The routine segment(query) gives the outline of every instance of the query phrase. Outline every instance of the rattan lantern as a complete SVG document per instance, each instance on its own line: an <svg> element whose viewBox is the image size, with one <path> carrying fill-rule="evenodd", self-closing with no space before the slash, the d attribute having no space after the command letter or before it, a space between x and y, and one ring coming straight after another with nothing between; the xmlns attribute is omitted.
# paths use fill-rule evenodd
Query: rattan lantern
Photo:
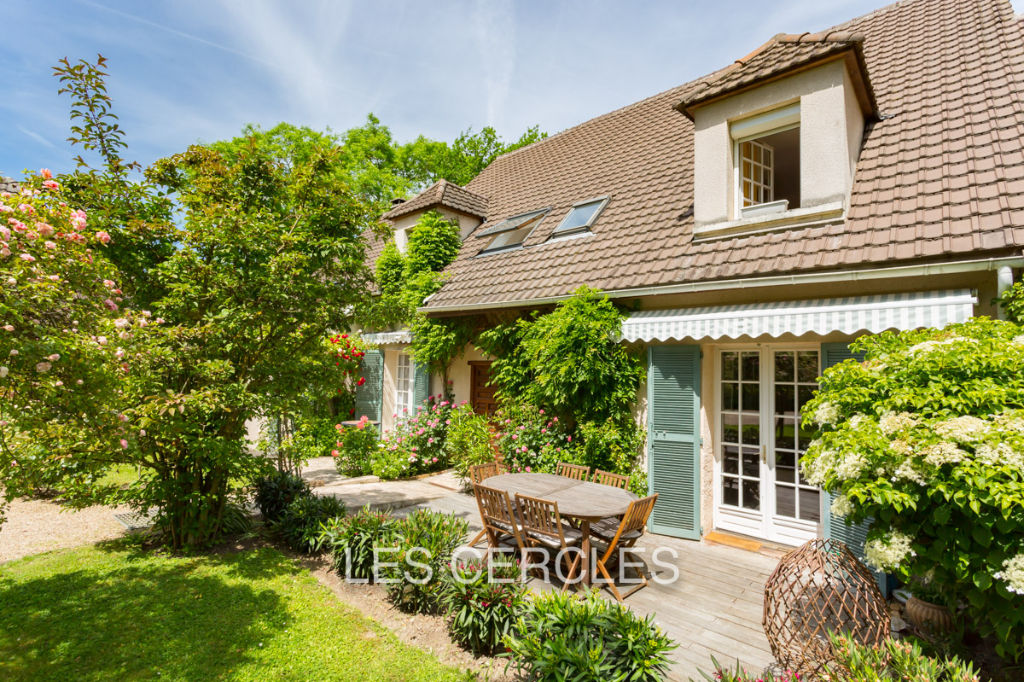
<svg viewBox="0 0 1024 682"><path fill-rule="evenodd" d="M872 575L842 542L829 539L816 539L785 555L765 585L763 627L777 662L783 667L813 678L821 672L825 664L833 659L829 637L829 632L846 632L863 645L876 645L889 636L890 620L885 601Z"/></svg>

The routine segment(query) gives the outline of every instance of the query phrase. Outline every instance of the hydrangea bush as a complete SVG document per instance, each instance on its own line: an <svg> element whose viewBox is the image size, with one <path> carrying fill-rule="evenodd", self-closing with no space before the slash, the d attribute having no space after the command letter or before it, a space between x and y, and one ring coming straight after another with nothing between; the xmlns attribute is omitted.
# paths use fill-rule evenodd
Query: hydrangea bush
<svg viewBox="0 0 1024 682"><path fill-rule="evenodd" d="M980 318L938 330L889 332L856 341L853 349L865 352L865 362L847 361L826 371L818 395L804 408L804 423L821 429L802 461L807 480L835 494L831 510L855 524L874 518L866 546L866 557L875 567L897 574L903 581L926 574L950 607L964 606L969 626L984 636L994 636L999 655L1017 660L1024 652L1024 447L1024 331L1015 324Z"/></svg>

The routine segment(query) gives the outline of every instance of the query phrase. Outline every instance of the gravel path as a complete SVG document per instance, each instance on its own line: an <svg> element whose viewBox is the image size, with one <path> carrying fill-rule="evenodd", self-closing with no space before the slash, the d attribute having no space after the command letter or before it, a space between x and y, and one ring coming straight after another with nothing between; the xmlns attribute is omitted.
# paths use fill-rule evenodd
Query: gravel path
<svg viewBox="0 0 1024 682"><path fill-rule="evenodd" d="M113 516L113 511L110 507L96 506L77 511L65 510L55 503L41 500L20 499L12 502L7 511L7 519L0 528L0 563L26 556L56 549L72 547L118 537L125 533L125 529Z"/></svg>

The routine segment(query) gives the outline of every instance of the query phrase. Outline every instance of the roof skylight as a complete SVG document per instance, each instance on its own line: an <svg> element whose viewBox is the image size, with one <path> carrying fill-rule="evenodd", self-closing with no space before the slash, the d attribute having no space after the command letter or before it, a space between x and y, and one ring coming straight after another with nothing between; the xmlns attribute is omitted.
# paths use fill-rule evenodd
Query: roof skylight
<svg viewBox="0 0 1024 682"><path fill-rule="evenodd" d="M479 233L478 237L492 236L494 237L480 253L487 253L510 249L521 246L532 231L540 223L550 210L550 207L517 215L507 219Z"/></svg>
<svg viewBox="0 0 1024 682"><path fill-rule="evenodd" d="M590 228L608 201L608 197L583 201L575 204L568 214L553 232L551 236L560 236L584 231Z"/></svg>

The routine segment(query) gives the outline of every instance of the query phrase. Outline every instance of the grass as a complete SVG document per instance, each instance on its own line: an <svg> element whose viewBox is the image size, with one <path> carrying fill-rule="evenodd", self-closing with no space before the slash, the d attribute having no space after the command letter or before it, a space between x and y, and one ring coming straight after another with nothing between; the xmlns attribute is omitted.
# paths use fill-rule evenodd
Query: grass
<svg viewBox="0 0 1024 682"><path fill-rule="evenodd" d="M428 653L402 644L394 634L340 602L307 571L277 550L266 547L220 555L171 558L142 551L120 542L48 553L0 565L0 680L150 680L461 680L467 675L444 665Z"/></svg>

